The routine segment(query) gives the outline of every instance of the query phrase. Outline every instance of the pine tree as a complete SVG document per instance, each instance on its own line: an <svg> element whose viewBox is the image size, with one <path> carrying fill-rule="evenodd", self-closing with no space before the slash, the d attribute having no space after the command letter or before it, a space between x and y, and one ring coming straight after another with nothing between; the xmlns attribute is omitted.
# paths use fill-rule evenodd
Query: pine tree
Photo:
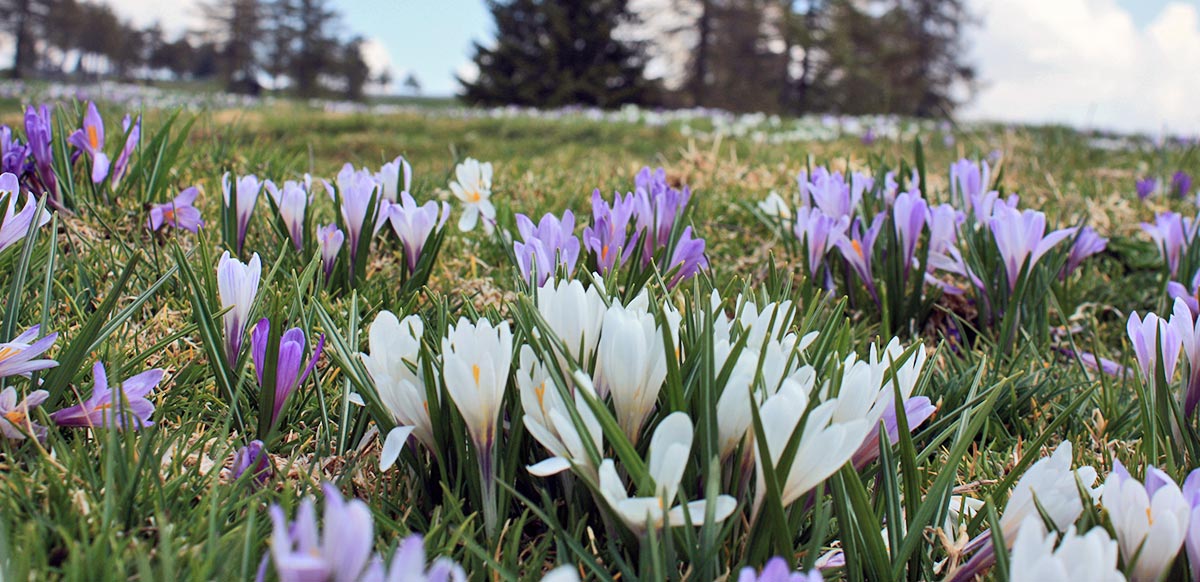
<svg viewBox="0 0 1200 582"><path fill-rule="evenodd" d="M632 18L627 0L488 0L498 35L493 49L476 43L474 61L480 73L474 81L461 80L464 99L472 103L486 105L513 104L544 107L557 107L575 104L614 107L627 103L644 102L650 97L652 86L643 76L644 60L640 46L614 38L614 32L620 24Z"/></svg>

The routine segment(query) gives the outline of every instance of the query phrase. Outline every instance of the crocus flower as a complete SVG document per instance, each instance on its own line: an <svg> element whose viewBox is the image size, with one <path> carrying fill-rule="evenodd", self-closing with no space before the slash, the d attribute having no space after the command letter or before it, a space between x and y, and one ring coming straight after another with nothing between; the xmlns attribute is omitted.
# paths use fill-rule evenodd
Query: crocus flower
<svg viewBox="0 0 1200 582"><path fill-rule="evenodd" d="M1200 402L1200 327L1186 301L1180 298L1175 298L1173 305L1173 312L1168 325L1173 329L1181 344L1183 356L1188 362L1189 373L1184 393L1184 412L1186 416L1191 416Z"/></svg>
<svg viewBox="0 0 1200 582"><path fill-rule="evenodd" d="M223 200L226 208L234 207L237 224L237 250L239 255L243 247L251 217L255 209L262 185L258 178L254 174L237 177L232 184L230 178L230 173L226 172L223 176L222 183Z"/></svg>
<svg viewBox="0 0 1200 582"><path fill-rule="evenodd" d="M392 202L398 202L400 193L411 191L412 170L411 166L403 156L397 156L394 160L383 165L375 175L375 179L380 185L380 193L383 198Z"/></svg>
<svg viewBox="0 0 1200 582"><path fill-rule="evenodd" d="M360 241L363 236L371 236L382 223L383 214L380 210L382 205L376 198L378 184L371 173L365 170L357 171L347 162L337 176L337 187L341 200L341 212L346 231L346 237L350 247L350 260L352 265L357 265ZM368 228L373 229L368 234Z"/></svg>
<svg viewBox="0 0 1200 582"><path fill-rule="evenodd" d="M776 191L772 190L765 199L757 203L758 210L764 215L770 218L777 220L782 227L790 230L793 213L790 204L779 194Z"/></svg>
<svg viewBox="0 0 1200 582"><path fill-rule="evenodd" d="M615 303L606 311L603 321L603 331L597 352L595 385L601 398L611 395L618 423L631 442L637 443L645 420L653 410L667 373L667 363L661 328L656 326L655 317L643 308L622 306Z"/></svg>
<svg viewBox="0 0 1200 582"><path fill-rule="evenodd" d="M990 169L987 162L976 163L964 157L950 166L950 177L952 196L961 201L963 210L971 211L973 201L988 192L990 178Z"/></svg>
<svg viewBox="0 0 1200 582"><path fill-rule="evenodd" d="M1100 237L1092 227L1085 226L1079 230L1065 264L1059 275L1060 280L1064 279L1077 270L1084 260L1089 257L1105 250L1108 239Z"/></svg>
<svg viewBox="0 0 1200 582"><path fill-rule="evenodd" d="M22 143L13 136L12 129L6 125L0 125L0 172L18 174L25 173L26 161L30 154L30 148Z"/></svg>
<svg viewBox="0 0 1200 582"><path fill-rule="evenodd" d="M577 263L580 250L580 241L574 234L575 217L570 210L566 210L561 219L550 213L545 214L536 226L529 217L523 214L516 214L516 222L522 241L513 242L513 249L522 278L533 285L539 287L549 279L555 277L560 266L569 278Z"/></svg>
<svg viewBox="0 0 1200 582"><path fill-rule="evenodd" d="M305 215L308 206L311 201L310 195L299 181L285 181L281 189L271 181L267 179L263 184L275 205L286 228L288 235L297 251L303 251Z"/></svg>
<svg viewBox="0 0 1200 582"><path fill-rule="evenodd" d="M1157 363L1160 349L1164 367L1164 377L1169 381L1173 378L1183 341L1178 329L1184 324L1169 325L1167 320L1159 317L1153 313L1147 313L1143 320L1136 312L1132 312L1127 323L1127 333L1133 347L1144 380L1148 383L1156 382Z"/></svg>
<svg viewBox="0 0 1200 582"><path fill-rule="evenodd" d="M304 352L307 344L304 332L296 326L284 332L279 342L271 422L271 426L275 426L286 402L295 391L308 377L313 370L322 352L325 341L324 333L320 337L306 366L304 360ZM261 318L251 335L252 355L259 384L262 389L270 389L263 386L264 376L271 325L267 318Z"/></svg>
<svg viewBox="0 0 1200 582"><path fill-rule="evenodd" d="M140 115L133 123L131 129L131 119L129 115L125 115L122 122L123 130L127 134L126 141L119 155L113 164L110 179L114 187L120 183L124 177L129 165L130 159L140 140L141 124L141 119Z"/></svg>
<svg viewBox="0 0 1200 582"><path fill-rule="evenodd" d="M668 289L673 289L680 283L690 279L702 270L708 269L708 262L705 253L706 243L704 239L693 237L693 227L689 226L684 228L678 240L667 265L663 272L668 273L674 272L667 284Z"/></svg>
<svg viewBox="0 0 1200 582"><path fill-rule="evenodd" d="M345 501L335 486L327 483L322 486L325 502L324 518L325 528L323 533L319 530L312 498L305 498L300 504L294 522L288 523L282 507L274 504L269 511L273 526L269 558L281 582L327 581L336 582L356 582L364 574L372 553L374 528L371 511L365 503L357 499ZM269 557L264 556L264 566Z"/></svg>
<svg viewBox="0 0 1200 582"><path fill-rule="evenodd" d="M873 127L868 126L865 132L862 134L861 139L862 144L866 146L870 146L874 144L877 139L875 132Z"/></svg>
<svg viewBox="0 0 1200 582"><path fill-rule="evenodd" d="M1074 234L1075 228L1064 228L1045 234L1046 219L1044 213L1030 209L1022 212L1004 205L999 205L994 209L990 225L997 247L1005 263L1010 292L1015 289L1020 274L1027 268L1031 270L1040 258L1058 243Z"/></svg>
<svg viewBox="0 0 1200 582"><path fill-rule="evenodd" d="M1058 348L1059 352L1071 358L1077 358L1084 367L1090 370L1100 372L1113 377L1122 378L1126 377L1130 372L1127 368L1112 360L1100 357L1088 352L1077 352L1068 348Z"/></svg>
<svg viewBox="0 0 1200 582"><path fill-rule="evenodd" d="M1191 508L1188 523L1188 527L1184 546L1187 554L1193 582L1200 582L1200 469L1195 469L1188 474L1182 487L1182 495Z"/></svg>
<svg viewBox="0 0 1200 582"><path fill-rule="evenodd" d="M1181 170L1175 172L1172 177L1172 187L1176 194L1181 197L1185 197L1190 193L1192 185L1192 179L1189 174Z"/></svg>
<svg viewBox="0 0 1200 582"><path fill-rule="evenodd" d="M685 470L688 464L694 436L692 422L685 412L674 412L662 420L651 438L646 466L654 485L654 496L630 497L616 470L613 459L603 459L599 471L599 489L606 503L627 526L639 536L650 530L659 530L665 527L685 525L704 525L708 500L699 500L688 503L686 517L682 504L666 510L664 504L674 503ZM721 495L714 499L714 522L721 522L736 510L737 501L729 495Z"/></svg>
<svg viewBox="0 0 1200 582"><path fill-rule="evenodd" d="M1135 191L1140 200L1144 200L1150 196L1155 190L1157 186L1157 182L1154 178L1146 177L1147 178L1138 179L1135 184Z"/></svg>
<svg viewBox="0 0 1200 582"><path fill-rule="evenodd" d="M317 243L321 256L326 280L330 279L336 264L336 261L345 238L344 233L333 223L323 226L317 227Z"/></svg>
<svg viewBox="0 0 1200 582"><path fill-rule="evenodd" d="M548 458L526 468L531 474L544 477L562 472L575 466L576 470L586 474L593 479L597 477L595 465L589 457L584 439L589 439L597 451L602 450L602 430L593 412L579 393L575 393L575 407L583 423L583 434L572 421L569 409L555 386L546 367L527 344L520 349L520 362L516 375L524 415L522 420L529 433L552 455ZM582 380L586 382L591 381L581 372Z"/></svg>
<svg viewBox="0 0 1200 582"><path fill-rule="evenodd" d="M92 162L92 183L101 183L108 175L110 162L103 150L105 137L103 120L93 102L89 102L83 121L82 129L77 130L68 137L68 141L81 152L86 153Z"/></svg>
<svg viewBox="0 0 1200 582"><path fill-rule="evenodd" d="M670 242L670 237L677 221L681 217L690 199L690 190L685 186L680 190L668 185L664 168L652 171L647 167L641 170L635 178L634 207L634 215L636 219L636 230L642 233L643 241L643 265L648 265L657 249L667 246Z"/></svg>
<svg viewBox="0 0 1200 582"><path fill-rule="evenodd" d="M556 282L548 282L537 289L536 296L537 309L550 329L564 344L573 361L584 369L591 369L590 364L594 362L607 307L601 294L602 286L594 285L585 290L583 284L577 280L561 280ZM570 375L570 371L565 360L560 358L559 363L565 376Z"/></svg>
<svg viewBox="0 0 1200 582"><path fill-rule="evenodd" d="M872 298L878 300L878 296L872 269L875 242L881 230L886 218L886 214L880 213L875 216L870 227L864 231L861 218L856 218L849 230L849 236L841 236L834 242L843 257L866 287Z"/></svg>
<svg viewBox="0 0 1200 582"><path fill-rule="evenodd" d="M235 453L232 464L231 476L232 480L237 480L248 471L252 474L253 482L260 486L266 483L273 473L273 469L269 454L266 450L263 441L255 439Z"/></svg>
<svg viewBox="0 0 1200 582"><path fill-rule="evenodd" d="M807 248L808 266L812 278L816 279L817 275L824 263L824 259L827 253L844 234L849 226L849 218L844 216L839 219L835 219L812 207L804 207L797 211L796 218L793 229L794 233Z"/></svg>
<svg viewBox="0 0 1200 582"><path fill-rule="evenodd" d="M1149 234L1169 267L1170 276L1175 277L1178 273L1180 260L1185 248L1191 244L1195 237L1198 224L1176 213L1168 212L1157 213L1154 224L1145 223L1141 224L1142 229Z"/></svg>
<svg viewBox="0 0 1200 582"><path fill-rule="evenodd" d="M905 417L909 430L914 431L937 411L937 407L932 404L928 397L910 397L904 401ZM860 470L878 458L880 452L878 432L871 432L853 456L852 461L853 466ZM900 439L898 420L894 404L886 409L882 418L890 445L895 446Z"/></svg>
<svg viewBox="0 0 1200 582"><path fill-rule="evenodd" d="M1058 581L1069 582L1124 582L1125 578L1117 568L1118 545L1102 527L1095 527L1085 534L1077 534L1073 525L1068 529L1059 545L1055 548L1056 535L1048 535L1041 520L1035 516L1030 516L1025 519L1017 533L1009 563L1009 580L1016 582Z"/></svg>
<svg viewBox="0 0 1200 582"><path fill-rule="evenodd" d="M438 558L426 569L423 539L420 534L412 534L402 540L385 572L382 560L376 555L367 571L361 579L362 582L433 582L467 582L466 574L462 567L449 558L443 556Z"/></svg>
<svg viewBox="0 0 1200 582"><path fill-rule="evenodd" d="M196 233L205 223L201 216L200 210L193 206L199 192L197 188L193 186L184 190L170 202L151 206L147 223L147 228L153 231L157 231L165 225L190 231Z"/></svg>
<svg viewBox="0 0 1200 582"><path fill-rule="evenodd" d="M753 568L748 566L742 569L736 582L822 582L823 578L819 570L814 569L806 573L791 570L783 557L774 557L769 560L759 574Z"/></svg>
<svg viewBox="0 0 1200 582"><path fill-rule="evenodd" d="M904 269L906 274L912 266L915 260L916 248L925 225L928 211L928 205L924 199L920 197L919 191L909 191L898 195L893 206L893 218L895 231L901 245Z"/></svg>
<svg viewBox="0 0 1200 582"><path fill-rule="evenodd" d="M35 371L44 370L59 365L55 360L38 358L52 347L57 337L57 333L52 333L39 338L40 330L40 325L35 325L20 334L8 342L0 343L0 378L19 375L28 376Z"/></svg>
<svg viewBox="0 0 1200 582"><path fill-rule="evenodd" d="M154 425L150 417L156 407L146 398L157 386L165 375L162 369L148 370L110 387L104 366L101 362L95 362L93 369L94 385L90 396L80 404L54 412L49 416L58 426L92 428L129 428L137 429Z"/></svg>
<svg viewBox="0 0 1200 582"><path fill-rule="evenodd" d="M59 191L55 174L53 169L52 130L53 126L49 106L43 104L40 108L28 107L25 116L26 135L30 151L34 160L34 167L41 190L35 190L35 194L43 191L49 194L52 201L59 203Z"/></svg>
<svg viewBox="0 0 1200 582"><path fill-rule="evenodd" d="M249 320L249 314L257 296L261 274L261 261L257 253L253 254L249 262L245 264L234 258L226 250L219 261L217 268L218 291L222 309L232 308L223 315L226 355L228 363L232 366L236 364L244 339L245 329Z"/></svg>
<svg viewBox="0 0 1200 582"><path fill-rule="evenodd" d="M27 192L25 196L25 202L19 211L17 210L18 200L21 196L21 189L17 176L10 173L0 174L0 200L6 200L4 217L0 225L0 251L12 246L24 238L29 231L31 225L37 213L37 224L39 228L49 222L51 218L50 213L43 209L39 214L37 208L38 204Z"/></svg>
<svg viewBox="0 0 1200 582"><path fill-rule="evenodd" d="M409 192L405 191L400 194L400 203L389 205L388 219L394 231L401 241L406 261L406 265L410 273L415 272L426 242L435 229L440 231L449 216L450 211L448 203L443 202L440 208L436 201L429 201L419 207Z"/></svg>
<svg viewBox="0 0 1200 582"><path fill-rule="evenodd" d="M10 440L17 441L24 440L29 435L33 435L38 441L44 441L47 433L46 427L34 422L29 416L30 409L38 406L48 398L49 394L46 390L35 390L29 393L22 400L18 401L15 388L9 386L0 391L0 435Z"/></svg>
<svg viewBox="0 0 1200 582"><path fill-rule="evenodd" d="M381 469L386 471L395 461L409 435L414 434L419 442L430 449L436 446L427 398L426 381L420 361L421 339L424 333L423 320L417 315L409 315L402 321L389 311L384 310L377 315L368 330L370 352L359 355L371 379L378 397L396 425L386 438L381 459Z"/></svg>
<svg viewBox="0 0 1200 582"><path fill-rule="evenodd" d="M597 270L605 275L624 264L637 246L640 233L635 232L631 237L627 231L636 207L636 203L632 193L622 197L616 194L611 205L603 199L598 188L592 194L592 224L584 229L583 244L592 254Z"/></svg>
<svg viewBox="0 0 1200 582"><path fill-rule="evenodd" d="M1105 484L1101 501L1109 515L1119 544L1120 553L1127 565L1131 565L1130 582L1151 582L1160 578L1173 562L1181 547L1188 532L1192 509L1177 484L1165 473L1154 467L1148 467L1145 485L1133 478L1117 460Z"/></svg>
<svg viewBox="0 0 1200 582"><path fill-rule="evenodd" d="M456 180L449 183L453 194L464 206L458 225L460 231L466 232L474 229L482 214L484 229L489 234L494 231L496 210L490 199L491 194L493 169L491 162L481 163L471 157L456 166Z"/></svg>
<svg viewBox="0 0 1200 582"><path fill-rule="evenodd" d="M841 172L829 172L825 167L818 167L813 172L811 179L804 179L803 173L800 186L805 193L804 198L811 199L818 209L827 216L834 219L849 218L860 206L862 194L865 190L864 183L866 177L856 173L851 180L854 184L847 183Z"/></svg>

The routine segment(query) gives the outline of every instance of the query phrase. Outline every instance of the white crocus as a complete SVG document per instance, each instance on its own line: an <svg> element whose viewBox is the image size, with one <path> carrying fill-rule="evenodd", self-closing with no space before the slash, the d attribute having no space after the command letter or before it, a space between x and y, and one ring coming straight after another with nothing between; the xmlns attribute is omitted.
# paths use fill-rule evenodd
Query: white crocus
<svg viewBox="0 0 1200 582"><path fill-rule="evenodd" d="M619 425L632 443L638 442L642 425L653 410L667 374L667 365L661 328L655 325L655 316L635 306L628 308L615 304L606 311L603 320L603 330L597 351L596 384L600 397L611 396Z"/></svg>
<svg viewBox="0 0 1200 582"><path fill-rule="evenodd" d="M631 530L640 535L651 529L658 530L666 526L703 525L707 500L700 500L689 503L687 509L688 522L682 504L665 511L665 505L674 502L689 459L693 440L693 424L685 412L675 412L663 419L651 438L647 463L649 475L653 479L655 495L651 497L630 497L611 459L604 459L599 470L599 489L607 504ZM738 503L730 495L720 495L714 501L714 522L724 521L736 508Z"/></svg>
<svg viewBox="0 0 1200 582"><path fill-rule="evenodd" d="M1117 568L1118 549L1116 543L1103 528L1097 527L1082 535L1076 533L1074 526L1070 527L1059 544L1055 547L1056 535L1049 535L1041 519L1027 515L1017 534L1009 564L1009 581L1014 582L1038 582L1047 581L1078 582L1124 582L1125 578Z"/></svg>
<svg viewBox="0 0 1200 582"><path fill-rule="evenodd" d="M527 468L531 474L542 477L556 474L571 468L573 463L581 471L595 478L597 469L588 455L584 437L590 438L597 451L602 450L602 429L597 419L580 394L576 391L574 399L576 408L583 425L585 434L581 434L571 418L570 412L545 366L528 345L522 345L520 352L520 359L516 377L524 411L523 422L530 434L549 451L552 456Z"/></svg>
<svg viewBox="0 0 1200 582"><path fill-rule="evenodd" d="M253 254L249 262L245 264L234 258L226 250L221 257L216 270L219 296L222 310L228 309L223 316L223 323L225 338L226 357L231 367L236 364L244 340L245 329L249 321L250 312L257 296L261 274L261 261L257 253Z"/></svg>
<svg viewBox="0 0 1200 582"><path fill-rule="evenodd" d="M1026 517L1039 515L1039 505L1052 520L1057 530L1063 531L1076 521L1084 509L1077 482L1087 489L1094 498L1099 490L1091 488L1098 478L1094 468L1087 466L1072 470L1072 443L1064 440L1050 455L1035 462L1020 478L1014 487L1000 519L1000 526L1005 540L1011 540Z"/></svg>
<svg viewBox="0 0 1200 582"><path fill-rule="evenodd" d="M604 287L591 286L585 290L581 282L577 280L565 281L548 280L537 292L537 309L551 330L564 344L572 359L583 369L588 369L595 356L607 307L601 295ZM560 357L559 364L565 375L570 372L564 359Z"/></svg>
<svg viewBox="0 0 1200 582"><path fill-rule="evenodd" d="M1118 462L1104 484L1102 503L1109 515L1118 540L1121 554L1128 568L1132 563L1131 582L1147 582L1158 580L1176 558L1187 534L1190 519L1191 507L1174 481L1162 471L1153 467L1148 468L1145 485L1130 476Z"/></svg>
<svg viewBox="0 0 1200 582"><path fill-rule="evenodd" d="M383 165L379 172L375 173L375 179L380 185L380 191L383 198L392 202L399 202L399 192L410 192L412 176L412 167L403 156L397 156L394 160Z"/></svg>
<svg viewBox="0 0 1200 582"><path fill-rule="evenodd" d="M482 214L485 231L489 234L493 233L496 210L490 199L491 194L493 169L491 163L481 163L471 157L456 166L456 181L450 181L450 187L453 193L463 204L463 211L458 224L459 229L464 232L473 230Z"/></svg>
<svg viewBox="0 0 1200 582"><path fill-rule="evenodd" d="M303 230L307 206L311 201L311 197L304 187L302 183L294 181L286 181L281 189L271 181L264 181L264 186L273 201L286 228L289 237L297 250L303 250Z"/></svg>
<svg viewBox="0 0 1200 582"><path fill-rule="evenodd" d="M747 345L732 365L729 377L718 399L717 408L718 440L722 457L728 457L747 436L752 422L751 404L760 404L767 397L775 393L784 379L793 374L796 361L793 353L803 350L817 335L813 332L798 340L795 334L789 334L780 341L766 340L758 351ZM733 349L729 340L716 340L713 350L716 370L719 374L727 365ZM814 373L810 366L802 373L807 376ZM761 385L754 385L757 376L761 380ZM809 381L800 378L802 384Z"/></svg>
<svg viewBox="0 0 1200 582"><path fill-rule="evenodd" d="M787 230L791 230L791 224L793 217L793 213L790 205L777 191L771 190L765 199L757 203L758 209L766 216L780 221L783 228Z"/></svg>
<svg viewBox="0 0 1200 582"><path fill-rule="evenodd" d="M426 384L421 371L419 355L424 328L423 322L418 315L409 315L401 321L390 311L381 311L369 327L368 336L370 354L359 354L374 384L380 400L397 425L387 436L381 458L381 470L387 470L393 464L409 434L414 434L419 441L428 448L434 448L433 430L428 408Z"/></svg>

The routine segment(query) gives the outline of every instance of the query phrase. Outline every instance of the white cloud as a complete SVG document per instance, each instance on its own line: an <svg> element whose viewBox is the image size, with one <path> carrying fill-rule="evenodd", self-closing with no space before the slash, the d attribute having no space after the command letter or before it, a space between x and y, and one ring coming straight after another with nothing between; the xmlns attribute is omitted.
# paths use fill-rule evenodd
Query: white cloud
<svg viewBox="0 0 1200 582"><path fill-rule="evenodd" d="M1002 4L975 0L975 10L984 24L971 41L973 57L984 85L964 113L971 118L1008 121L1059 122L1079 126L1150 132L1193 133L1200 129L1200 111L1193 103L1200 90L1200 17L1195 6L1176 1L1168 3L1150 23L1139 29L1129 11L1112 0L1009 0Z"/></svg>
<svg viewBox="0 0 1200 582"><path fill-rule="evenodd" d="M142 27L158 22L169 35L176 35L184 32L190 28L194 29L200 27L203 23L203 15L199 5L195 0L176 0L172 1L154 0L110 0L110 3L120 17Z"/></svg>
<svg viewBox="0 0 1200 582"><path fill-rule="evenodd" d="M387 72L391 78L391 83L386 86L375 85L371 88L372 92L385 93L390 93L396 82L403 80L393 67L390 54L386 46L379 39L371 37L365 40L360 47L360 54L368 67L373 78L378 78L381 73Z"/></svg>

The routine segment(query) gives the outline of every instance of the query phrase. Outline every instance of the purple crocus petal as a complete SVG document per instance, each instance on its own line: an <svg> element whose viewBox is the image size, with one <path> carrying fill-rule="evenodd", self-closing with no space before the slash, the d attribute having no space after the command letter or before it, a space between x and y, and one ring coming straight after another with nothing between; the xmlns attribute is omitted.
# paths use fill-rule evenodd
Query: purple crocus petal
<svg viewBox="0 0 1200 582"><path fill-rule="evenodd" d="M336 225L332 224L317 227L317 238L318 246L322 259L325 275L327 281L331 278L335 267L337 258L344 243L345 235Z"/></svg>
<svg viewBox="0 0 1200 582"><path fill-rule="evenodd" d="M121 388L129 399L143 398L151 393L161 381L165 375L164 369L151 369L136 375L126 380L121 384Z"/></svg>
<svg viewBox="0 0 1200 582"><path fill-rule="evenodd" d="M1154 497L1156 491L1161 487L1175 484L1172 478L1160 469L1156 467L1148 467L1144 483L1147 494L1150 498Z"/></svg>
<svg viewBox="0 0 1200 582"><path fill-rule="evenodd" d="M914 431L935 414L937 409L926 396L909 397L904 403L905 416L910 432ZM852 457L852 465L860 470L878 458L879 451L878 431L871 431ZM888 404L882 419L891 446L896 445L900 441L899 424L894 404Z"/></svg>
<svg viewBox="0 0 1200 582"><path fill-rule="evenodd" d="M94 385L90 397L77 405L51 413L50 417L60 426L91 428L106 427L124 428L129 427L131 422L134 429L153 426L150 416L155 410L154 404L145 399L146 395L155 388L162 375L162 370L153 370L135 377L128 392L122 384L116 385L116 390L110 389L103 363L97 362L93 368Z"/></svg>
<svg viewBox="0 0 1200 582"><path fill-rule="evenodd" d="M1135 191L1139 199L1144 200L1150 196L1155 190L1157 186L1157 181L1153 178L1148 177L1146 178L1138 179L1135 184Z"/></svg>
<svg viewBox="0 0 1200 582"><path fill-rule="evenodd" d="M1071 274L1075 272L1086 258L1104 251L1107 245L1108 239L1099 236L1093 228L1085 226L1078 232L1065 265L1059 275L1060 279L1064 279Z"/></svg>
<svg viewBox="0 0 1200 582"><path fill-rule="evenodd" d="M421 580L425 573L425 554L422 535L413 533L402 540L393 557L389 570L390 580Z"/></svg>
<svg viewBox="0 0 1200 582"><path fill-rule="evenodd" d="M915 251L925 224L928 206L925 200L921 198L919 192L905 192L897 196L893 208L895 231L901 243L903 252L905 273L910 269L915 259Z"/></svg>
<svg viewBox="0 0 1200 582"><path fill-rule="evenodd" d="M623 198L617 193L611 205L604 200L597 188L592 194L592 225L584 228L583 245L593 257L598 272L606 274L625 263L638 245L639 235L636 231L631 238L628 232L628 227L633 215L635 204L632 193Z"/></svg>
<svg viewBox="0 0 1200 582"><path fill-rule="evenodd" d="M378 183L370 172L366 170L356 171L350 164L346 164L337 176L337 186L341 199L340 211L347 230L347 241L350 246L350 259L352 264L356 263L360 239L366 229L366 222L377 209L372 207L372 202L378 189ZM378 217L375 222L379 222Z"/></svg>
<svg viewBox="0 0 1200 582"><path fill-rule="evenodd" d="M693 238L692 227L688 226L684 229L670 259L665 272L676 271L668 283L668 289L673 289L680 283L690 279L702 270L708 268L708 262L705 253L706 244L704 239Z"/></svg>
<svg viewBox="0 0 1200 582"><path fill-rule="evenodd" d="M263 442L259 440L254 440L247 445L239 449L235 454L232 467L232 477L235 481L248 471L252 474L252 482L261 486L269 479L273 471L273 467L270 463L270 457Z"/></svg>
<svg viewBox="0 0 1200 582"><path fill-rule="evenodd" d="M12 342L0 343L0 377L21 375L28 376L32 372L47 369L59 365L55 360L37 358L52 347L57 338L58 333L52 333L35 340L36 334L40 332L40 326L34 326L16 337Z"/></svg>
<svg viewBox="0 0 1200 582"><path fill-rule="evenodd" d="M40 108L28 107L24 118L27 137L31 154L34 159L34 168L40 186L40 190L47 192L56 204L59 199L59 191L53 167L52 129L53 125L49 106L43 104Z"/></svg>
<svg viewBox="0 0 1200 582"><path fill-rule="evenodd" d="M1189 174L1181 170L1175 172L1172 177L1172 187L1174 191L1178 196L1183 197L1187 196L1191 192L1192 184L1192 179Z"/></svg>
<svg viewBox="0 0 1200 582"><path fill-rule="evenodd" d="M356 582L370 561L374 533L372 514L364 502L357 499L343 500L336 487L326 482L322 487L325 497L323 546L321 552L329 563L333 582Z"/></svg>
<svg viewBox="0 0 1200 582"><path fill-rule="evenodd" d="M424 246L431 234L443 227L448 216L448 207L444 203L439 210L439 205L432 200L419 207L412 196L407 192L400 192L400 202L389 206L388 221L402 244L405 257L405 265L409 273L414 273L420 260Z"/></svg>
<svg viewBox="0 0 1200 582"><path fill-rule="evenodd" d="M266 358L266 351L269 343L270 327L270 323L269 319L264 317L258 321L252 333L251 339L252 353L251 353L255 368L257 381L261 385L263 381L264 369Z"/></svg>
<svg viewBox="0 0 1200 582"><path fill-rule="evenodd" d="M523 241L514 241L514 251L522 277L534 285L540 286L556 274L560 267L570 276L573 272L578 259L580 248L580 241L574 234L574 214L567 209L561 219L549 213L543 216L537 225L524 215L517 215L516 222ZM536 272L536 281L532 279Z"/></svg>
<svg viewBox="0 0 1200 582"><path fill-rule="evenodd" d="M140 140L141 124L141 117L139 116L130 129L130 118L127 114L123 121L123 125L127 134L126 141L121 152L118 156L112 167L112 174L111 179L114 186L120 183L124 176L128 168L130 159Z"/></svg>

